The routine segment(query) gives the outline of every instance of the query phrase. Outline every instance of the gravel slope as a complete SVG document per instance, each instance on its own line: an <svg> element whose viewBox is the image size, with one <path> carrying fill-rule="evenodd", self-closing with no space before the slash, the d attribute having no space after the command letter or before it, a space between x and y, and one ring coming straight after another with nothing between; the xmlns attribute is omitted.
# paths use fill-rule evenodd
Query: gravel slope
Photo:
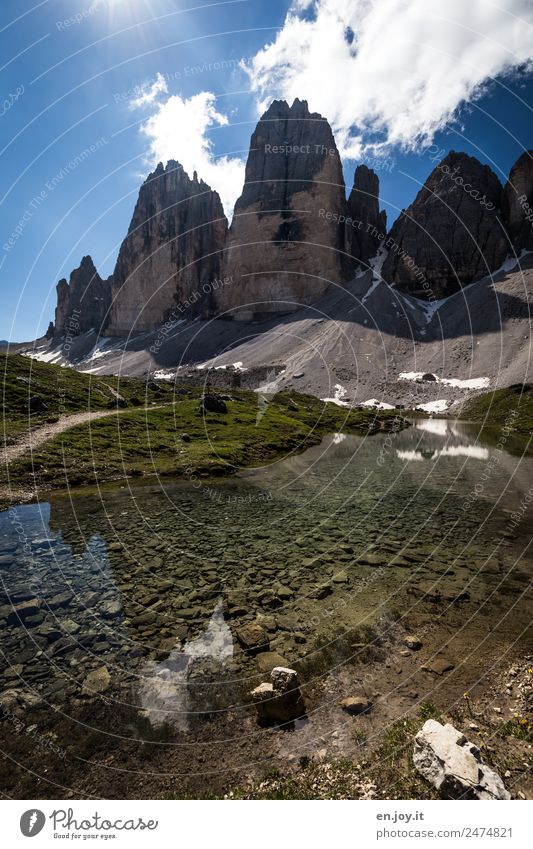
<svg viewBox="0 0 533 849"><path fill-rule="evenodd" d="M533 254L513 263L508 261L501 270L431 307L398 294L369 270L344 287L337 286L317 303L276 321L246 323L223 319L178 323L170 332L145 334L128 340L100 339L93 332L78 338L72 348L73 366L96 374L115 373L137 376L158 372L170 376L191 374L202 364L204 379L209 379L207 368L225 366L229 373L239 372L244 385L269 391L290 387L324 398L336 398L359 403L372 399L410 406L445 399L449 407L480 391L529 380L531 334L529 301L533 293ZM441 378L464 381L485 378L476 388L399 379L400 374L430 372ZM61 350L36 342L32 354L62 363ZM265 379L264 368L255 375L254 368L276 366L285 373Z"/></svg>

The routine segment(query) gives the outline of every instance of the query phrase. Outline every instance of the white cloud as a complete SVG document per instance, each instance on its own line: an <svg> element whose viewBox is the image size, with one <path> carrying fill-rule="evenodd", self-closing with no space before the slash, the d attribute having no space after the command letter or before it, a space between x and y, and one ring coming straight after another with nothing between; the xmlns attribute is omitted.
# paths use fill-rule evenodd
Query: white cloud
<svg viewBox="0 0 533 849"><path fill-rule="evenodd" d="M135 89L135 97L130 100L130 109L142 108L143 106L150 105L155 102L159 94L168 92L166 81L162 74L157 73L154 83L146 83L140 86Z"/></svg>
<svg viewBox="0 0 533 849"><path fill-rule="evenodd" d="M235 201L241 192L244 180L244 163L240 158L228 156L215 157L211 135L216 129L229 125L228 117L217 111L215 94L203 91L187 99L173 95L157 103L155 111L141 126L141 131L149 140L149 159L154 164L160 161L166 164L169 159L176 159L191 177L195 169L200 177L219 193L227 216L231 218ZM166 92L166 87L160 91Z"/></svg>
<svg viewBox="0 0 533 849"><path fill-rule="evenodd" d="M315 0L295 0L276 39L260 51L246 67L252 88L261 98L261 109L275 97L308 99L311 109L321 112L332 124L341 153L348 157L358 157L362 145L374 141L376 132L382 133L384 142L410 147L429 139L453 117L458 107L479 95L487 81L524 63L530 63L533 56L533 3L529 0L508 0L505 4L488 0L448 0L445 4L420 0Z"/></svg>

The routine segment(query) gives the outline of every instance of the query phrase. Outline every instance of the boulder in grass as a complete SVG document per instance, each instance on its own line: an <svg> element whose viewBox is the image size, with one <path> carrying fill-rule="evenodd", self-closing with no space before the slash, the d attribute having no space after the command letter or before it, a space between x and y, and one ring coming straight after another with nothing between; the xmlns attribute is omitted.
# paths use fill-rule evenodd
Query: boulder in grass
<svg viewBox="0 0 533 849"><path fill-rule="evenodd" d="M43 413L48 411L48 405L44 401L39 395L34 395L29 399L28 406L29 412L32 414L36 414Z"/></svg>
<svg viewBox="0 0 533 849"><path fill-rule="evenodd" d="M226 403L220 396L210 393L206 393L202 395L199 411L202 415L207 412L223 414L227 414L228 410Z"/></svg>

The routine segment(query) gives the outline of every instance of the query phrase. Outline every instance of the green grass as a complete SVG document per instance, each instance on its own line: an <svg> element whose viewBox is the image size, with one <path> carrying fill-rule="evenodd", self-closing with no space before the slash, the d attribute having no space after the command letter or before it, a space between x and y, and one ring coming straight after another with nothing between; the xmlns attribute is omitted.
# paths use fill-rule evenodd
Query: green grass
<svg viewBox="0 0 533 849"><path fill-rule="evenodd" d="M80 412L106 410L114 398L113 389L124 398L129 405L147 406L153 402L161 403L172 398L173 386L160 384L157 391L147 389L144 381L131 378L111 376L95 376L37 361L21 355L0 353L0 379L2 383L1 403L3 439L9 444L22 434L50 420L54 420L61 416ZM29 415L27 402L35 395L39 396L49 409L46 413Z"/></svg>
<svg viewBox="0 0 533 849"><path fill-rule="evenodd" d="M462 412L462 417L481 422L488 426L492 426L500 428L509 428L512 433L521 434L527 436L533 434L533 384L516 384L511 386L477 396L465 405Z"/></svg>
<svg viewBox="0 0 533 849"><path fill-rule="evenodd" d="M368 739L367 733L363 730L359 728L355 727L352 732L353 739L357 745L361 747L364 746Z"/></svg>
<svg viewBox="0 0 533 849"><path fill-rule="evenodd" d="M125 477L153 474L193 477L204 475L231 474L240 468L260 465L284 454L299 451L318 443L325 434L333 432L360 433L395 427L398 419L392 412L378 413L368 410L348 410L299 393L280 393L259 413L257 393L243 390L232 390L227 414L208 414L204 417L199 412L200 387L180 396L172 385L150 394L142 403L158 402L159 408L121 410L110 416L71 428L10 465L9 479L18 486L43 489L100 483ZM27 385L17 380L17 376L31 375L32 387L50 407L50 412L57 412L57 388L59 381L66 389L69 413L87 409L90 394L90 410L106 409L112 396L106 385L113 385L126 399L141 398L141 390L146 394L145 383L131 379L97 378L15 356L6 358L5 406L11 421L17 421L27 402ZM189 434L190 442L181 441L181 433ZM6 473L1 471L0 483L6 483Z"/></svg>
<svg viewBox="0 0 533 849"><path fill-rule="evenodd" d="M431 702L422 702L418 708L418 715L421 719L425 721L431 719L440 720L442 712Z"/></svg>
<svg viewBox="0 0 533 849"><path fill-rule="evenodd" d="M500 735L504 737L514 737L514 738L526 741L529 745L533 745L533 723L531 719L523 716L517 716L512 719L501 724L499 731Z"/></svg>
<svg viewBox="0 0 533 849"><path fill-rule="evenodd" d="M261 799L348 799L361 797L361 782L367 787L372 784L377 798L396 799L439 799L437 791L419 775L412 762L414 738L422 724L421 720L416 720L405 718L392 723L385 732L379 747L365 755L363 760L339 759L327 759L322 763L302 757L294 772L271 771L251 786L237 788L229 794L230 798ZM362 730L355 729L353 733L354 742L358 748L366 748L366 736Z"/></svg>

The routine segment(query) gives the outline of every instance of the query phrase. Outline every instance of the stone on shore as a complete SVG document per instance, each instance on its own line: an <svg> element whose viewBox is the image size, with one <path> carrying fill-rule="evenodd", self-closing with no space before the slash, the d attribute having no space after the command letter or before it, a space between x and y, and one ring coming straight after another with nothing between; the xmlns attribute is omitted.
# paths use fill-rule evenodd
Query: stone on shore
<svg viewBox="0 0 533 849"><path fill-rule="evenodd" d="M423 643L417 636L413 635L407 635L403 638L403 642L406 647L414 651L418 650L422 647Z"/></svg>
<svg viewBox="0 0 533 849"><path fill-rule="evenodd" d="M356 715L366 713L371 709L372 705L371 701L362 695L352 695L341 700L340 705L344 710L353 715Z"/></svg>
<svg viewBox="0 0 533 849"><path fill-rule="evenodd" d="M498 774L482 761L480 750L472 743L466 740L465 736L450 724L443 725L435 720L427 720L423 727L416 736L413 757L415 767L440 793L448 797L475 800L507 800L511 798Z"/></svg>
<svg viewBox="0 0 533 849"><path fill-rule="evenodd" d="M256 708L259 720L263 723L288 723L305 715L305 704L300 690L298 676L296 671L285 667L275 667L270 673L270 682L264 682L251 692L251 696Z"/></svg>

